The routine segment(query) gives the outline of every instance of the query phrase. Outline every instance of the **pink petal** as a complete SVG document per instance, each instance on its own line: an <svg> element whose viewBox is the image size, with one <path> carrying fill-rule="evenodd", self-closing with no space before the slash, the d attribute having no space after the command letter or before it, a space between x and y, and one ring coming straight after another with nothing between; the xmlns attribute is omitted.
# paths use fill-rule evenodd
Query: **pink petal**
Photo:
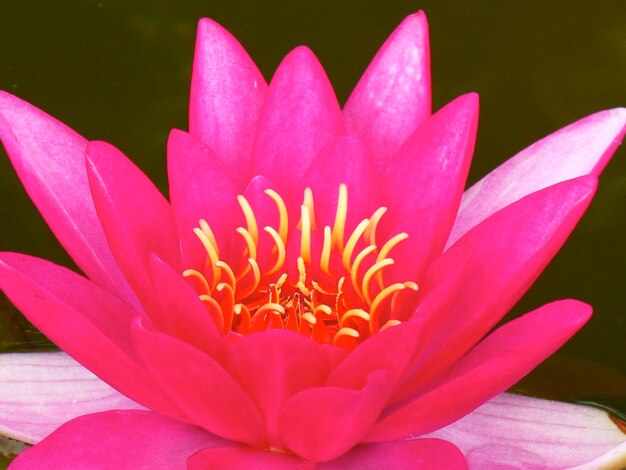
<svg viewBox="0 0 626 470"><path fill-rule="evenodd" d="M280 330L269 330L269 331L248 335L232 343L226 359L225 367L252 398L262 414L272 447L283 446L279 439L285 436L278 436L278 416L285 402L294 395L304 389L323 385L329 372L330 358L325 349L311 340L299 334Z"/></svg>
<svg viewBox="0 0 626 470"><path fill-rule="evenodd" d="M415 469L424 470L464 470L468 468L462 453L454 444L438 439L414 439L416 440L400 441L376 444L359 445L346 454L333 461L315 466L320 470L341 470L351 468L362 470L376 470L380 469L395 470Z"/></svg>
<svg viewBox="0 0 626 470"><path fill-rule="evenodd" d="M384 172L383 183L390 210L390 220L394 233L405 232L409 235L407 240L394 249L393 255L397 265L394 269L398 276L394 280L398 282L415 279L428 263L443 250L455 217L463 191L475 144L478 116L478 96L472 93L460 97L447 105L425 121L407 140Z"/></svg>
<svg viewBox="0 0 626 470"><path fill-rule="evenodd" d="M136 304L136 300L112 255L94 208L89 189L85 167L86 140L58 121L38 109L7 93L0 91L0 137L17 173L29 195L60 242L76 263L95 283L119 295L132 304Z"/></svg>
<svg viewBox="0 0 626 470"><path fill-rule="evenodd" d="M192 79L189 115L189 128L192 135L207 145L215 152L223 166L239 185L243 187L249 178L251 155L257 123L267 86L263 77L240 43L225 29L210 19L205 18L200 20L198 27Z"/></svg>
<svg viewBox="0 0 626 470"><path fill-rule="evenodd" d="M271 82L259 122L259 127L254 149L253 174L266 176L286 189L293 187L299 180L321 149L344 131L343 118L332 87L321 65L311 51L304 47L299 47L288 54L279 66Z"/></svg>
<svg viewBox="0 0 626 470"><path fill-rule="evenodd" d="M236 198L238 191L226 171L219 163L210 149L186 133L174 129L170 134L168 145L168 174L170 185L170 198L180 240L185 268L202 267L206 259L206 252L192 230L198 226L200 219L206 219L214 232L220 246L224 245L236 226L231 220L236 209Z"/></svg>
<svg viewBox="0 0 626 470"><path fill-rule="evenodd" d="M292 397L282 409L280 420L281 435L287 448L306 459L314 462L325 461L337 458L359 442L374 423L385 404L392 390L392 374L386 371L378 371L369 375L366 382L358 389L351 389L336 387L325 387L309 388Z"/></svg>
<svg viewBox="0 0 626 470"><path fill-rule="evenodd" d="M148 255L153 252L174 265L180 265L175 229L167 201L144 173L116 148L104 142L91 142L87 149L87 170L91 192L98 215L116 260L146 309L154 302L154 291L147 272Z"/></svg>
<svg viewBox="0 0 626 470"><path fill-rule="evenodd" d="M452 364L492 328L532 284L563 244L586 209L596 188L597 182L595 176L585 176L557 184L532 194L500 211L476 227L460 240L437 261L429 275L441 277L441 270L457 263L467 262L466 275L448 312L441 312L442 319L432 337L420 367L420 373L405 383L404 388L408 394Z"/></svg>
<svg viewBox="0 0 626 470"><path fill-rule="evenodd" d="M139 469L162 470L185 470L188 457L202 448L223 443L220 439L199 428L178 422L148 411L132 410L121 411L117 410L83 416L66 423L37 445L20 454L11 466L11 470L54 469L79 470L87 469L102 470Z"/></svg>
<svg viewBox="0 0 626 470"><path fill-rule="evenodd" d="M367 69L345 105L344 114L348 129L356 132L366 140L375 157L377 168L381 170L404 142L431 112L430 56L427 18L422 11L407 17L395 30L381 48Z"/></svg>
<svg viewBox="0 0 626 470"><path fill-rule="evenodd" d="M147 407L171 416L184 419L184 415L173 405L169 399L160 393L153 380L139 367L134 358L135 352L129 335L131 322L138 314L124 303L84 278L67 269L37 258L11 253L1 253L0 258L0 287L17 308L44 334L67 353L109 384L129 397Z"/></svg>
<svg viewBox="0 0 626 470"><path fill-rule="evenodd" d="M376 173L370 152L359 137L353 134L340 137L322 151L315 159L304 175L298 187L303 188L308 187L312 189L315 207L315 213L318 229L322 231L325 225L333 226L336 210L340 184L346 184L348 192L349 209L347 215L347 232L354 228L360 221L371 216L374 211L379 207L381 199L379 177ZM300 200L303 194L299 194Z"/></svg>
<svg viewBox="0 0 626 470"><path fill-rule="evenodd" d="M36 443L48 435L63 423L81 415L114 409L139 409L141 406L117 392L63 352L47 352L45 353L20 353L0 355L0 414L2 418L0 425L0 434L30 443Z"/></svg>
<svg viewBox="0 0 626 470"><path fill-rule="evenodd" d="M482 403L505 390L529 372L539 363L559 348L577 331L584 325L591 315L591 308L584 303L572 300L566 300L546 305L499 328L479 344L434 383L428 385L428 389L414 398L409 403L397 406L385 415L374 427L368 436L368 440L376 441L396 439L411 435L420 435L451 423L470 412Z"/></svg>
<svg viewBox="0 0 626 470"><path fill-rule="evenodd" d="M139 323L135 323L133 332L137 349L155 379L180 407L197 424L217 435L253 445L261 445L265 442L263 425L259 414L251 399L221 365L209 355L175 338L155 331L148 330Z"/></svg>
<svg viewBox="0 0 626 470"><path fill-rule="evenodd" d="M308 463L293 455L284 453L265 450L258 450L247 447L222 446L203 449L191 457L188 462L188 470L205 470L209 469L214 470L246 469L263 470L312 470L316 468L315 464Z"/></svg>
<svg viewBox="0 0 626 470"><path fill-rule="evenodd" d="M508 394L500 394L470 414L451 425L434 432L430 435L453 442L465 453L471 468L503 468L512 462L524 463L530 468L574 468L579 469L622 468L626 463L626 435L616 426L605 412L593 408Z"/></svg>
<svg viewBox="0 0 626 470"><path fill-rule="evenodd" d="M535 143L507 161L469 189L464 194L458 216L448 242L449 247L465 233L492 214L531 193L562 181L589 174L598 176L619 144L626 131L626 109L619 108L597 113L582 119L554 133Z"/></svg>

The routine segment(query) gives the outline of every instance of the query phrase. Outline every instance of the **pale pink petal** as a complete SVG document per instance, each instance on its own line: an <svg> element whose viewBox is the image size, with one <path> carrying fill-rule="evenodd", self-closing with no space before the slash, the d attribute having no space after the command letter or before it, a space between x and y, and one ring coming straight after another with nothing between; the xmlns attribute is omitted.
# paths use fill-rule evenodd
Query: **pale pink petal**
<svg viewBox="0 0 626 470"><path fill-rule="evenodd" d="M224 167L239 185L244 185L249 178L252 147L260 111L267 86L263 77L253 62L238 41L225 29L210 19L205 18L200 20L198 27L192 79L189 118L190 133L208 146L214 151Z"/></svg>
<svg viewBox="0 0 626 470"><path fill-rule="evenodd" d="M220 245L224 246L234 231L233 212L237 210L236 198L238 190L226 171L215 159L214 152L185 132L173 129L168 140L168 155L167 160L171 202L180 240L185 268L201 268L206 260L206 252L192 230L199 226L199 219L205 219L210 225Z"/></svg>
<svg viewBox="0 0 626 470"><path fill-rule="evenodd" d="M72 271L37 258L11 253L1 253L0 258L0 288L22 313L42 332L57 345L106 382L132 399L148 407L173 417L184 419L183 415L159 389L149 375L134 360L134 350L130 336L130 327L132 320L138 314L120 300Z"/></svg>
<svg viewBox="0 0 626 470"><path fill-rule="evenodd" d="M389 207L389 223L395 233L405 232L410 236L393 251L393 256L396 261L391 277L392 281L401 282L418 279L425 266L442 252L454 220L463 191L473 152L476 136L478 116L478 96L472 93L457 98L425 121L407 140L384 172L382 181Z"/></svg>
<svg viewBox="0 0 626 470"><path fill-rule="evenodd" d="M16 171L30 197L60 242L76 263L95 283L119 295L131 304L136 304L136 300L111 253L91 199L85 166L86 140L58 121L31 105L7 93L0 91L0 137Z"/></svg>
<svg viewBox="0 0 626 470"><path fill-rule="evenodd" d="M207 354L175 338L156 331L149 330L140 324L135 322L133 330L136 347L151 373L172 398L191 418L193 422L219 436L254 445L261 445L265 443L264 430L260 415L251 399L233 378L228 373L218 361Z"/></svg>
<svg viewBox="0 0 626 470"><path fill-rule="evenodd" d="M304 47L299 47L288 54L279 66L271 82L261 114L256 142L254 147L253 174L266 176L287 190L296 184L322 148L344 131L344 124L340 108L331 85L320 63L311 51Z"/></svg>
<svg viewBox="0 0 626 470"><path fill-rule="evenodd" d="M150 253L155 253L174 266L180 266L177 237L168 202L144 173L116 148L104 142L91 142L87 148L87 170L90 187L97 213L112 251L120 267L144 306L148 309L154 302L154 290L147 271L148 260Z"/></svg>
<svg viewBox="0 0 626 470"><path fill-rule="evenodd" d="M200 428L175 421L152 412L137 410L116 410L82 416L66 423L37 445L20 454L11 466L11 470L51 470L55 469L74 470L118 470L122 469L185 470L187 459L200 449L214 445L223 445L223 441Z"/></svg>
<svg viewBox="0 0 626 470"><path fill-rule="evenodd" d="M361 139L353 133L340 137L322 151L307 170L298 186L303 190L306 186L312 189L315 208L315 218L320 231L327 225L332 227L336 211L340 184L347 184L349 207L348 205L346 232L348 233L362 220L371 216L374 211L381 205L380 178L376 173L370 152ZM303 194L297 194L301 202Z"/></svg>
<svg viewBox="0 0 626 470"><path fill-rule="evenodd" d="M369 375L366 382L357 389L351 389L327 386L306 389L290 399L281 411L280 426L281 436L287 448L306 459L315 462L331 460L340 456L358 443L374 423L385 404L392 390L392 374L386 371L377 371Z"/></svg>
<svg viewBox="0 0 626 470"><path fill-rule="evenodd" d="M395 406L380 419L370 432L367 439L378 442L431 432L460 418L494 396L510 387L561 346L586 323L591 314L591 308L584 303L572 300L566 300L546 305L502 326L480 343L450 369L406 403Z"/></svg>
<svg viewBox="0 0 626 470"><path fill-rule="evenodd" d="M0 428L0 434L29 443L37 443L65 422L81 415L114 409L141 409L141 406L113 389L63 352L47 352L43 353L17 353L0 355Z"/></svg>
<svg viewBox="0 0 626 470"><path fill-rule="evenodd" d="M464 452L471 468L506 468L507 464L517 463L527 465L519 468L533 468L549 469L574 468L578 470L620 469L626 466L626 436L612 421L606 412L588 407L509 394L501 394L458 421L429 435L453 442Z"/></svg>
<svg viewBox="0 0 626 470"><path fill-rule="evenodd" d="M457 218L448 243L449 247L466 232L497 211L531 193L562 181L589 174L598 176L620 143L626 131L626 109L618 108L597 113L582 119L556 132L533 144L504 163L466 191L463 197Z"/></svg>
<svg viewBox="0 0 626 470"><path fill-rule="evenodd" d="M311 340L299 334L290 331L270 330L265 332L250 334L231 344L225 362L225 367L252 398L261 412L269 435L270 445L278 447L282 444L278 435L278 416L282 407L289 398L304 389L323 385L330 370L330 358L325 349Z"/></svg>
<svg viewBox="0 0 626 470"><path fill-rule="evenodd" d="M319 464L314 468L321 470L340 470L352 468L363 470L403 470L408 469L431 470L466 470L467 466L462 453L454 444L440 439L414 439L416 440L398 441L376 444L359 445L337 459L327 463Z"/></svg>
<svg viewBox="0 0 626 470"><path fill-rule="evenodd" d="M214 470L246 469L263 470L312 470L316 468L315 464L308 463L294 455L276 451L259 450L248 447L232 446L218 446L204 449L191 456L188 462L188 470L205 470L209 469Z"/></svg>
<svg viewBox="0 0 626 470"><path fill-rule="evenodd" d="M431 112L431 86L428 26L425 14L421 11L407 17L395 30L381 48L367 69L345 105L344 112L347 127L362 136L367 142L374 155L378 169L382 170L389 160L404 142Z"/></svg>
<svg viewBox="0 0 626 470"><path fill-rule="evenodd" d="M467 263L465 280L460 286L447 312L440 312L439 326L434 333L419 366L420 372L405 383L404 388L409 393L451 365L492 328L512 307L533 283L551 259L561 247L588 206L598 183L594 176L585 176L557 184L532 194L500 211L476 227L460 240L436 262L430 275L441 278L441 269L446 269L458 261Z"/></svg>

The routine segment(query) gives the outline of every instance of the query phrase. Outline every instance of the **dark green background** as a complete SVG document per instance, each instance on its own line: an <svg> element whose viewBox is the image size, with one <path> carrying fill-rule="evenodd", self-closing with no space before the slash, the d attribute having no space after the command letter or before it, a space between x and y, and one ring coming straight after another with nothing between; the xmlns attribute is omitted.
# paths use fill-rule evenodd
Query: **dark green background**
<svg viewBox="0 0 626 470"><path fill-rule="evenodd" d="M166 191L164 150L167 134L171 127L186 128L187 101L196 21L204 15L218 20L241 40L268 79L284 54L301 43L311 47L325 66L342 103L381 43L405 15L424 8L430 20L435 109L468 90L481 93L481 115L477 149L470 181L475 180L535 140L575 120L600 109L626 105L626 1L422 1L189 1L1 0L0 5L0 88L11 92L46 110L89 138L111 141L135 160ZM575 297L593 304L596 316L559 354L575 359L568 366L573 375L603 377L622 383L620 376L580 361L584 359L622 373L626 372L625 348L626 182L626 154L622 148L603 176L597 199L571 239L513 314L521 313L553 299ZM31 253L63 263L70 263L26 196L4 155L0 155L0 249ZM28 347L33 337L17 319L16 313L0 299L0 347L6 350Z"/></svg>

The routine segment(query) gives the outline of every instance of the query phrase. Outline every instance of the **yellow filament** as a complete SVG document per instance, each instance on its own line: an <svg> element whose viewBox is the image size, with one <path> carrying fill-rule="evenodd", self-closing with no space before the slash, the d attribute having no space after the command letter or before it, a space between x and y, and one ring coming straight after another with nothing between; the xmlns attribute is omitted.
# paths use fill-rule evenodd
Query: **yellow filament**
<svg viewBox="0 0 626 470"><path fill-rule="evenodd" d="M215 299L208 295L199 295L199 298L203 303L207 305L207 307L213 310L217 316L216 320L219 322L218 328L224 331L224 316L221 308L219 304Z"/></svg>
<svg viewBox="0 0 626 470"><path fill-rule="evenodd" d="M236 279L234 274L231 268L228 264L223 261L220 260L215 263L215 266L221 269L224 274L225 272L227 284L228 283L234 290L236 286Z"/></svg>
<svg viewBox="0 0 626 470"><path fill-rule="evenodd" d="M391 312L396 311L398 299L397 298L400 293L400 291L393 293L393 295L391 301ZM405 287L414 291L417 292L419 288L417 284L415 282L411 281L407 281L403 283Z"/></svg>
<svg viewBox="0 0 626 470"><path fill-rule="evenodd" d="M213 288L219 280L220 273L219 269L215 265L219 259L217 252L213 246L210 240L204 232L199 228L194 228L193 230L195 235L196 235L204 247L208 257L207 262L211 268L213 280Z"/></svg>
<svg viewBox="0 0 626 470"><path fill-rule="evenodd" d="M200 219L199 224L200 228L205 235L211 243L216 253L219 259L219 247L216 239L208 223L205 219Z"/></svg>
<svg viewBox="0 0 626 470"><path fill-rule="evenodd" d="M188 269L183 272L183 278L193 278L199 281L202 287L204 294L210 294L211 292L208 282L206 278L203 274L198 271L194 269Z"/></svg>
<svg viewBox="0 0 626 470"><path fill-rule="evenodd" d="M332 231L332 239L333 245L338 251L343 252L343 245L344 235L347 213L347 206L348 202L347 195L347 186L344 184L340 184L335 219Z"/></svg>
<svg viewBox="0 0 626 470"><path fill-rule="evenodd" d="M222 305L221 309L223 314L225 331L230 331L232 327L234 308L236 300L235 299L235 293L232 287L225 283L219 283L216 288L217 292L226 291Z"/></svg>
<svg viewBox="0 0 626 470"><path fill-rule="evenodd" d="M351 309L346 312L341 319L340 324L341 328L345 327L348 321L350 320L357 321L355 320L360 319L366 322L370 322L370 316L365 310L359 309Z"/></svg>
<svg viewBox="0 0 626 470"><path fill-rule="evenodd" d="M359 282L358 276L359 270L364 259L376 250L376 246L370 245L363 249L355 258L350 271L350 275L352 284L354 288L358 295L362 297L362 291L361 286Z"/></svg>
<svg viewBox="0 0 626 470"><path fill-rule="evenodd" d="M255 246L258 246L259 235L258 226L256 220L255 215L250 205L246 199L243 195L237 196L237 200L240 205L245 218L248 232L251 236Z"/></svg>
<svg viewBox="0 0 626 470"><path fill-rule="evenodd" d="M301 319L307 321L309 324L314 325L317 323L317 319L312 313L308 312L305 313L301 315Z"/></svg>
<svg viewBox="0 0 626 470"><path fill-rule="evenodd" d="M255 316L258 315L263 315L267 313L271 313L273 312L277 313L281 315L285 315L286 312L283 306L279 304L275 303L267 303L260 307L255 314Z"/></svg>
<svg viewBox="0 0 626 470"><path fill-rule="evenodd" d="M284 264L286 257L286 249L284 244L278 232L273 228L267 225L264 229L272 238L274 242L275 246L275 251L277 252L277 256L276 260L274 264L265 274L267 276L271 275L277 272Z"/></svg>
<svg viewBox="0 0 626 470"><path fill-rule="evenodd" d="M338 330L333 339L333 345L336 345L339 340L344 337L352 338L357 339L359 338L359 334L358 331L352 328L345 327Z"/></svg>
<svg viewBox="0 0 626 470"><path fill-rule="evenodd" d="M301 242L300 249L301 257L305 263L311 265L311 217L309 209L304 203L301 207Z"/></svg>
<svg viewBox="0 0 626 470"><path fill-rule="evenodd" d="M379 252L376 261L377 263L388 257L391 250L401 242L407 239L409 235L405 231L394 236L385 243ZM377 280L380 288L382 289L384 285L384 281L383 279L382 272L379 272L377 276Z"/></svg>
<svg viewBox="0 0 626 470"><path fill-rule="evenodd" d="M398 320L391 319L393 320L389 320L380 328L379 332L381 332L385 330L398 325L402 323Z"/></svg>
<svg viewBox="0 0 626 470"><path fill-rule="evenodd" d="M342 257L343 266L347 272L350 272L351 264L351 258L354 250L358 242L366 228L369 223L369 219L365 219L359 223L349 238L346 244Z"/></svg>
<svg viewBox="0 0 626 470"><path fill-rule="evenodd" d="M246 289L241 291L239 295L240 299L244 299L253 293L258 287L261 281L261 276L260 269L258 264L254 258L248 258L248 262L253 274L253 281Z"/></svg>
<svg viewBox="0 0 626 470"><path fill-rule="evenodd" d="M320 313L325 315L327 316L331 316L333 312L331 308L326 305L320 305L314 308L313 314L316 318L320 316Z"/></svg>
<svg viewBox="0 0 626 470"><path fill-rule="evenodd" d="M256 245L254 241L254 238L250 232L246 229L242 227L237 227L236 232L240 234L245 241L248 252L248 257L256 259L257 255Z"/></svg>
<svg viewBox="0 0 626 470"><path fill-rule="evenodd" d="M364 298L368 305L371 305L372 301L370 289L370 285L373 278L376 274L386 267L394 264L396 262L390 258L386 258L377 262L368 269L363 277L362 283L361 287Z"/></svg>
<svg viewBox="0 0 626 470"><path fill-rule="evenodd" d="M286 206L283 200L278 193L271 189L267 189L263 192L267 195L273 200L276 205L278 211L279 217L279 224L278 233L285 246L287 242L288 228L288 214Z"/></svg>
<svg viewBox="0 0 626 470"><path fill-rule="evenodd" d="M298 257L297 262L297 266L299 274L299 278L298 283L299 284L305 285L306 279L306 270L303 258L302 257Z"/></svg>
<svg viewBox="0 0 626 470"><path fill-rule="evenodd" d="M370 310L370 331L372 335L378 331L378 327L377 325L381 307L384 301L390 297L396 292L406 289L405 285L401 283L395 283L385 288L376 296L371 305Z"/></svg>
<svg viewBox="0 0 626 470"><path fill-rule="evenodd" d="M328 226L324 226L324 233L323 246L321 255L320 260L320 267L322 272L328 275L332 275L330 271L330 258L332 245L331 232L331 228Z"/></svg>
<svg viewBox="0 0 626 470"><path fill-rule="evenodd" d="M376 245L376 233L378 224L380 220L387 211L387 207L379 207L373 214L370 218L370 223L367 228L364 234L364 238L367 240L370 245Z"/></svg>
<svg viewBox="0 0 626 470"><path fill-rule="evenodd" d="M308 187L304 189L303 205L307 207L309 212L310 226L312 230L316 230L317 226L316 221L314 209L314 203L313 194L311 188ZM302 219L298 223L296 228L301 229L302 225Z"/></svg>

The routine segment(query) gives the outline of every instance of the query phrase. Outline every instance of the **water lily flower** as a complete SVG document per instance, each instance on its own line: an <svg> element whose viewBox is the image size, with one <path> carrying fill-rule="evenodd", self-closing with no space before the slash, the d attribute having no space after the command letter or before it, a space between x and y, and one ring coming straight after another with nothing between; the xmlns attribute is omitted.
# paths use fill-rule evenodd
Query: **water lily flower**
<svg viewBox="0 0 626 470"><path fill-rule="evenodd" d="M432 114L427 21L421 12L406 18L375 56L342 110L320 64L310 50L300 46L285 57L269 85L239 43L211 19L200 20L192 77L189 132L172 130L168 144L169 202L128 158L108 143L87 140L38 109L7 93L0 94L0 138L28 194L85 276L44 260L16 253L0 253L0 287L13 303L64 352L1 355L0 360L0 433L36 444L18 456L12 469L73 468L109 469L300 468L608 468L626 458L625 436L603 411L502 393L565 342L590 318L591 307L577 300L560 300L543 306L494 330L495 326L526 291L569 236L596 191L597 178L626 131L626 109L594 113L528 147L463 192L476 137L479 98L467 93Z"/></svg>

